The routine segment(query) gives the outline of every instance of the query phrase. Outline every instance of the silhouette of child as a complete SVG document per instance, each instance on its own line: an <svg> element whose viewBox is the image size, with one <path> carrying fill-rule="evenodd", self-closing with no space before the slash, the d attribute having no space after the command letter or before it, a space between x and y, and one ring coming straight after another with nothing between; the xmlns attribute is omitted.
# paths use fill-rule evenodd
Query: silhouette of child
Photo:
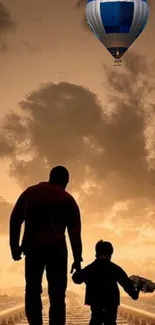
<svg viewBox="0 0 155 325"><path fill-rule="evenodd" d="M90 325L100 325L104 323L104 325L116 325L117 313L118 307L120 304L120 294L117 282L118 282L132 299L137 300L139 296L139 289L135 289L132 282L127 275L123 269L119 266L111 261L111 257L113 253L113 245L109 242L100 240L95 246L96 254L96 259L90 264L84 268L75 272L72 277L74 283L78 284L85 283L86 285L85 305L89 305L91 310L91 316Z"/></svg>

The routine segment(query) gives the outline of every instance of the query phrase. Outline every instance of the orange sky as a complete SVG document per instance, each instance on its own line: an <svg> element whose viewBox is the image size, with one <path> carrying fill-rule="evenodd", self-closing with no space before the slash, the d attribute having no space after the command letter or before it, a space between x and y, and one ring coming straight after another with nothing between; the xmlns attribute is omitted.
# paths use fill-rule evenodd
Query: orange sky
<svg viewBox="0 0 155 325"><path fill-rule="evenodd" d="M85 30L82 23L84 11L84 6L76 7L76 1L67 0L61 3L60 11L60 3L47 0L13 0L1 1L8 8L12 20L16 25L14 30L0 31L0 46L6 50L0 52L0 88L1 92L0 101L0 116L2 124L7 114L11 112L26 114L30 112L34 116L34 120L40 119L40 130L37 124L29 125L26 134L27 138L29 130L33 136L33 142L41 159L36 161L38 168L35 175L33 164L26 167L26 177L23 169L17 167L16 154L20 155L20 150L15 149L13 143L11 149L7 149L8 142L0 143L0 177L1 181L0 196L6 200L6 204L0 204L2 216L0 225L1 233L0 286L23 285L23 273L10 259L6 226L9 215L7 203L14 203L22 189L41 178L48 178L48 167L59 161L70 166L73 179L78 183L77 188L73 188L73 192L80 191L79 203L82 210L83 225L84 259L84 264L90 262L93 257L93 250L96 241L101 238L111 239L117 248L113 258L130 272L140 272L155 279L154 268L152 261L155 251L155 243L154 239L155 230L154 211L155 207L154 196L155 191L154 184L154 111L152 103L154 103L154 94L149 92L149 87L154 87L153 81L155 69L153 64L145 69L145 65L154 58L155 5L152 0L149 21L144 32L132 46L124 60L124 67L113 68L113 59L92 33ZM61 126L63 138L66 131L68 139L74 137L68 149L68 157L60 155L56 147L63 145L62 139L54 140L54 130L51 136L50 126L44 116L35 112L35 107L20 109L19 102L26 100L26 95L34 91L44 100L39 89L46 83L58 84L63 80L66 84L61 88L52 86L49 93L62 95L66 88L76 99L76 93L80 96L79 109L75 113L75 127L72 131L70 108L66 111L69 117ZM91 173L95 178L95 186L102 187L102 196L97 188L95 194L89 194L79 190L81 185L87 182L86 172L82 167L90 164ZM103 130L98 131L100 126L100 115L98 106L91 95L96 93L104 114L110 111L116 111L116 121L112 126L106 121L103 125ZM104 158L99 161L92 153L94 149L85 150L83 142L77 142L84 137L88 139L92 135L96 151L98 146L106 153ZM8 123L10 128L1 131L5 138L11 128L14 139L22 143L21 151L24 146L22 137L18 122L10 119ZM48 116L51 121L56 121L56 113L63 102L63 94L62 99L54 112L53 99L48 99ZM146 106L142 108L144 121L137 118L134 114L141 99ZM52 152L48 153L50 147L49 136L55 145L55 156L53 160ZM9 162L13 163L13 177L9 176ZM48 159L47 169L42 168L42 158ZM145 143L137 138L145 132ZM76 145L79 153L71 154ZM145 155L149 160L149 165L145 166ZM152 163L152 174L147 173ZM144 58L144 64L140 64L142 54ZM142 81L142 90L139 85L138 81ZM128 106L123 106L126 102L130 102ZM27 150L24 160L29 155ZM93 209L89 208L91 200ZM118 98L111 97L115 93ZM81 162L77 169L77 161ZM102 137L106 139L102 144ZM145 148L149 148L146 155Z"/></svg>

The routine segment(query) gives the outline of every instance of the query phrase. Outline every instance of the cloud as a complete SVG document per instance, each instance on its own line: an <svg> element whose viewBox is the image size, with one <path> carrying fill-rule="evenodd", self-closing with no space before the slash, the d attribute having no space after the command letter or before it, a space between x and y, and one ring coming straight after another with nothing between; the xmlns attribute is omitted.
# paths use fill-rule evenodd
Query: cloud
<svg viewBox="0 0 155 325"><path fill-rule="evenodd" d="M153 129L154 109L154 104L149 102L149 95L152 91L153 79L150 67L141 56L129 53L124 61L124 73L116 70L110 70L103 66L105 74L105 82L103 90L107 96L107 101L102 107L96 94L81 86L65 82L56 84L50 83L42 85L37 89L26 96L25 100L20 103L22 115L18 115L14 112L10 112L6 117L2 130L0 147L1 157L7 157L11 163L10 175L15 177L23 188L48 177L49 169L56 164L64 164L69 168L71 175L71 183L68 189L79 193L79 200L85 222L101 222L109 217L111 222L123 227L123 219L130 225L132 221L134 226L140 222L154 222L154 214L149 218L147 207L152 208L155 203L155 165L153 157L154 153L154 135L150 138L148 127ZM127 202L127 211L117 210L118 202Z"/></svg>
<svg viewBox="0 0 155 325"><path fill-rule="evenodd" d="M10 214L12 210L12 204L11 204L5 200L1 197L0 198L0 234L3 235L8 235L9 224L9 220Z"/></svg>
<svg viewBox="0 0 155 325"><path fill-rule="evenodd" d="M6 7L5 6L5 5L0 2L0 33L2 32L6 32L11 30L13 29L15 25L11 18L10 14Z"/></svg>
<svg viewBox="0 0 155 325"><path fill-rule="evenodd" d="M0 54L4 54L8 52L9 52L8 43L7 45L6 38L8 33L14 31L15 29L15 21L14 23L9 12L5 5L1 2L0 3Z"/></svg>
<svg viewBox="0 0 155 325"><path fill-rule="evenodd" d="M38 46L37 46L33 44L28 41L23 41L22 40L21 45L24 49L25 51L25 49L29 51L28 52L34 53L35 54L42 51L41 50Z"/></svg>
<svg viewBox="0 0 155 325"><path fill-rule="evenodd" d="M81 19L81 23L83 27L86 31L91 31L91 30L87 22L85 11L87 2L86 0L78 0L76 3L75 8L79 10L80 15Z"/></svg>
<svg viewBox="0 0 155 325"><path fill-rule="evenodd" d="M3 53L7 53L9 51L8 44L5 42L3 42L0 48L0 52Z"/></svg>
<svg viewBox="0 0 155 325"><path fill-rule="evenodd" d="M154 270L155 264L154 260L151 259L153 258L148 258L143 261L138 261L135 259L131 260L127 259L123 259L119 261L119 263L124 270L126 271L129 276L135 274L133 275L137 275L150 279L150 280L154 280Z"/></svg>
<svg viewBox="0 0 155 325"><path fill-rule="evenodd" d="M78 0L76 4L76 6L77 8L86 7L87 1L85 0Z"/></svg>

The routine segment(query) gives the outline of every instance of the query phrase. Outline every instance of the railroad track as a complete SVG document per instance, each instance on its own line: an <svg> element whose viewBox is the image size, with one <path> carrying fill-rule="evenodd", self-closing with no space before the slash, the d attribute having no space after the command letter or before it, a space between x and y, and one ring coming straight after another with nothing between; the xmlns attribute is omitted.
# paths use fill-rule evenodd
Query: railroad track
<svg viewBox="0 0 155 325"><path fill-rule="evenodd" d="M67 318L66 325L84 325L89 324L90 316L89 312L85 312L85 307L81 306L81 311L79 312L74 313L74 310L67 310ZM43 318L43 323L44 325L48 325L48 307L47 305L44 309ZM117 324L120 325L127 325L127 321L122 318L118 317ZM25 317L19 324L20 325L27 325L27 322Z"/></svg>
<svg viewBox="0 0 155 325"><path fill-rule="evenodd" d="M67 308L67 317L66 325L84 325L89 324L90 317L90 313L89 308L83 305L83 299L75 293L67 294L66 302ZM121 305L119 308L117 323L119 325L155 325L155 315L132 307L127 305ZM0 312L0 325L28 325L25 315L24 310L24 304L19 306L18 306L4 312ZM48 298L43 298L43 302L44 306L43 311L43 324L48 325L48 311L49 307L48 302Z"/></svg>

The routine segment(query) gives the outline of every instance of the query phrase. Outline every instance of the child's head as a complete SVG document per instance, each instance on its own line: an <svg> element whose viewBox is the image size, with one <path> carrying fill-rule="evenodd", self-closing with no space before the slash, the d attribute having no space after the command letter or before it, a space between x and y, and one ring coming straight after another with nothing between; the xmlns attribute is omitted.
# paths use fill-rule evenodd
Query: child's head
<svg viewBox="0 0 155 325"><path fill-rule="evenodd" d="M98 241L95 247L96 255L97 258L105 258L110 259L113 253L113 249L114 251L112 244L110 242L101 240L99 241Z"/></svg>

